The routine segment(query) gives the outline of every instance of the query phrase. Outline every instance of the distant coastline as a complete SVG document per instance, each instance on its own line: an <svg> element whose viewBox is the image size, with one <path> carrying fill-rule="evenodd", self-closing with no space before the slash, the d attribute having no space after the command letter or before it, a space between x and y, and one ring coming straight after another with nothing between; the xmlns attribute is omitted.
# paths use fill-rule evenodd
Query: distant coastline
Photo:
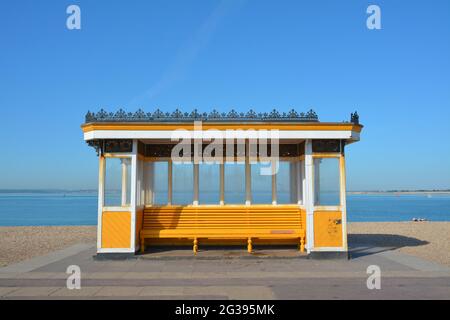
<svg viewBox="0 0 450 320"><path fill-rule="evenodd" d="M397 191L391 190L389 191L348 191L347 194L352 195L393 195L391 194L400 195L412 195L441 194L450 194L450 190L401 190Z"/></svg>
<svg viewBox="0 0 450 320"><path fill-rule="evenodd" d="M13 193L26 194L24 193L33 194L78 194L82 193L89 194L96 194L98 190L94 189L0 189L0 194L8 194ZM410 195L419 194L450 194L450 189L434 189L432 190L379 190L357 191L347 191L347 194L352 195L366 195L377 194L381 195L386 194L412 194ZM118 193L121 190L117 190Z"/></svg>
<svg viewBox="0 0 450 320"><path fill-rule="evenodd" d="M94 189L64 190L65 189L0 189L0 194L12 194L10 193L17 194L74 194L87 193L85 194L97 193L97 191L98 190Z"/></svg>

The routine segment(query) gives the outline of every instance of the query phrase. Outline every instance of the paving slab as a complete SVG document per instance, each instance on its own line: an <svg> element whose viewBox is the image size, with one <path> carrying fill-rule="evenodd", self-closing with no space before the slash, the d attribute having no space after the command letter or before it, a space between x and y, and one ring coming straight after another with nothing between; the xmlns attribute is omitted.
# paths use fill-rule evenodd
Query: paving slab
<svg viewBox="0 0 450 320"><path fill-rule="evenodd" d="M96 292L94 296L110 297L114 296L118 297L127 296L133 296L131 297L139 296L140 293L143 289L143 287L134 286L132 287L125 287L105 286Z"/></svg>
<svg viewBox="0 0 450 320"><path fill-rule="evenodd" d="M95 296L97 292L98 292L103 288L94 286L92 287L83 286L79 289L75 289L61 288L55 291L50 294L50 297L91 297Z"/></svg>
<svg viewBox="0 0 450 320"><path fill-rule="evenodd" d="M58 287L21 287L14 291L5 294L5 297L32 297L43 298L51 295L51 294L59 289Z"/></svg>
<svg viewBox="0 0 450 320"><path fill-rule="evenodd" d="M450 272L450 268L438 264L433 262L422 259L406 254L393 251L386 251L379 254L381 256L394 261L408 267L412 268L416 270L427 272Z"/></svg>
<svg viewBox="0 0 450 320"><path fill-rule="evenodd" d="M18 288L16 287L0 287L0 297L6 296L8 294L13 292L14 291L18 290Z"/></svg>
<svg viewBox="0 0 450 320"><path fill-rule="evenodd" d="M151 287L144 287L139 296L162 296L166 295L173 296L208 296L223 297L231 299L273 299L273 294L271 289L263 286L186 286L172 286L168 287L164 286L155 286Z"/></svg>
<svg viewBox="0 0 450 320"><path fill-rule="evenodd" d="M276 299L355 299L372 299L381 300L404 299L450 299L450 287L441 284L439 279L430 285L429 279L416 280L412 282L405 278L401 283L395 281L391 282L382 280L380 290L369 290L366 285L366 279L345 279L325 278L323 279L302 279L298 282L282 285L276 284L271 288L274 292Z"/></svg>
<svg viewBox="0 0 450 320"><path fill-rule="evenodd" d="M93 244L89 244L79 243L81 244L76 244L67 248L50 253L49 254L37 257L21 262L4 267L0 268L0 273L9 273L28 272L57 261L59 261L65 258L73 256L78 253L83 252L92 248L93 248Z"/></svg>
<svg viewBox="0 0 450 320"><path fill-rule="evenodd" d="M147 286L143 288L143 289L139 294L139 296L183 296L184 294L184 287L180 286Z"/></svg>

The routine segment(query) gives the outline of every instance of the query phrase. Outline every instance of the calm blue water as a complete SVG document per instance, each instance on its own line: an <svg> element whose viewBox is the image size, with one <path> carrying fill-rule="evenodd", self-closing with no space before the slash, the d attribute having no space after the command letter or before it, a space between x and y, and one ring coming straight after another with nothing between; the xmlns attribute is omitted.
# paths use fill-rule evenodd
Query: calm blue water
<svg viewBox="0 0 450 320"><path fill-rule="evenodd" d="M409 221L413 218L424 218L431 221L450 221L450 195L446 194L438 195L431 195L429 198L426 194L414 195L392 195L394 194L384 195L371 194L369 195L347 195L347 208L348 220L356 222L371 221Z"/></svg>
<svg viewBox="0 0 450 320"><path fill-rule="evenodd" d="M0 194L0 226L46 225L92 225L97 224L97 194L75 194L65 195L61 193L39 194L32 193L28 194Z"/></svg>
<svg viewBox="0 0 450 320"><path fill-rule="evenodd" d="M60 193L40 194L15 194L0 194L0 226L41 225L97 225L97 197L96 193L65 194ZM434 195L430 198L426 195L349 195L347 199L348 217L349 221L410 221L413 217L420 218L425 218L432 221L450 221L450 195Z"/></svg>

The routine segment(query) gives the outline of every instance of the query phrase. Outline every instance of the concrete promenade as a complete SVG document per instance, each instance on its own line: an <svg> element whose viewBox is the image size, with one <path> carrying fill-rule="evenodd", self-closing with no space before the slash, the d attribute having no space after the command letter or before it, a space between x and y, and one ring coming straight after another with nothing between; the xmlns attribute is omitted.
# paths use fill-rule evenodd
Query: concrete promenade
<svg viewBox="0 0 450 320"><path fill-rule="evenodd" d="M244 249L203 249L195 259L189 249L164 251L159 251L127 260L101 261L92 259L96 249L91 244L79 244L69 248L0 269L0 299L188 299L406 299L450 299L450 269L446 267L394 251L389 248L369 247L353 243L351 251L353 258L349 260L311 260L297 253L296 249L256 250L254 255L250 257ZM81 289L69 290L66 286L68 275L66 271L69 265L78 265L81 270ZM368 290L366 283L368 276L367 267L371 265L375 265L381 268L381 289Z"/></svg>

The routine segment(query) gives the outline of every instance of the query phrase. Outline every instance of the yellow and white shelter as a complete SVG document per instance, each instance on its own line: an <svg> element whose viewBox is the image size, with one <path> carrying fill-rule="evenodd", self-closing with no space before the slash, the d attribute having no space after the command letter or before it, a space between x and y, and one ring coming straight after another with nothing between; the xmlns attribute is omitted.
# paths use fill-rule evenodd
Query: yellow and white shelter
<svg viewBox="0 0 450 320"><path fill-rule="evenodd" d="M97 254L102 255L133 255L159 245L191 245L195 254L203 245L243 245L250 252L260 244L294 244L312 256L347 256L345 146L359 140L362 127L355 112L348 122L320 122L314 111L299 113L293 110L287 113L272 112L258 114L251 110L246 113L229 112L183 113L178 110L172 113L138 111L134 113L127 113L122 110L112 114L102 110L97 113L88 112L82 128L85 141L97 150L99 158L98 221Z"/></svg>

